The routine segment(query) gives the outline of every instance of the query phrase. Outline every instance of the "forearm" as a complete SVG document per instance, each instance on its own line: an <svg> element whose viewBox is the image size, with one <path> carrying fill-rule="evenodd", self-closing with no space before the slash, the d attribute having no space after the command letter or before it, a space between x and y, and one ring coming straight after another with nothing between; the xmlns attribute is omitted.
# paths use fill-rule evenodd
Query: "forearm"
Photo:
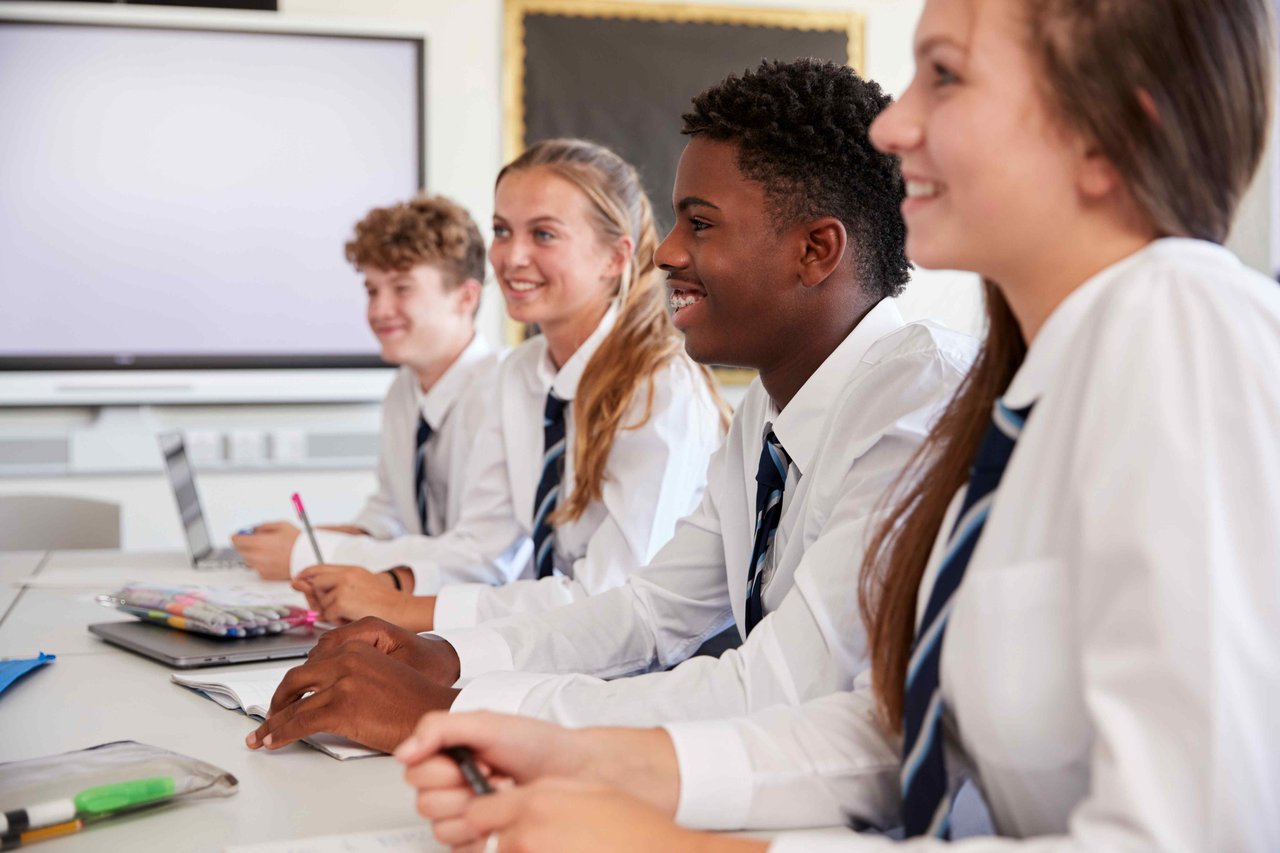
<svg viewBox="0 0 1280 853"><path fill-rule="evenodd" d="M577 777L613 786L653 806L669 817L674 817L679 800L679 769L673 744L665 729L583 728L573 734L579 739L581 748L574 751L582 763L574 769Z"/></svg>
<svg viewBox="0 0 1280 853"><path fill-rule="evenodd" d="M414 596L411 591L406 591L400 610L399 625L405 629L420 633L433 630L436 601L436 596ZM411 583L405 589L412 590Z"/></svg>

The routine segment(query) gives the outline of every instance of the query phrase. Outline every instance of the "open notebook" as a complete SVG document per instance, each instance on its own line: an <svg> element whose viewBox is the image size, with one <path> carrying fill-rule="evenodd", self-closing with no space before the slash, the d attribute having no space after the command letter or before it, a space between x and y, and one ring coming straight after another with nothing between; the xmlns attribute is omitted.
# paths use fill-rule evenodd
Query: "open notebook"
<svg viewBox="0 0 1280 853"><path fill-rule="evenodd" d="M200 693L230 710L241 710L250 717L263 719L270 706L271 698L280 682L291 666L245 672L238 669L206 670L196 674L172 672L171 681ZM345 738L327 733L320 733L303 739L304 743L339 760L384 755L380 751L367 748Z"/></svg>

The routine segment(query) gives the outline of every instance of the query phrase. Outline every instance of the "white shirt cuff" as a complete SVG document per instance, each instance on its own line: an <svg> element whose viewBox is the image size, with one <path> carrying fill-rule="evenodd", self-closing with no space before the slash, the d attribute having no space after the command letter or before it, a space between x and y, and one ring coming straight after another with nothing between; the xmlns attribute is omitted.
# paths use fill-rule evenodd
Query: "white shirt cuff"
<svg viewBox="0 0 1280 853"><path fill-rule="evenodd" d="M554 675L518 672L491 672L476 677L466 685L455 699L451 709L456 712L478 710L487 710L518 715L527 695L540 684L555 679Z"/></svg>
<svg viewBox="0 0 1280 853"><path fill-rule="evenodd" d="M483 590L490 589L489 585L481 583L460 583L446 585L437 593L433 624L436 630L448 630L474 627L478 622L478 603Z"/></svg>
<svg viewBox="0 0 1280 853"><path fill-rule="evenodd" d="M470 680L479 675L490 672L509 672L515 669L511 651L504 638L498 632L484 628L463 628L450 631L439 631L433 632L447 641L455 649L460 661L460 674L459 683Z"/></svg>
<svg viewBox="0 0 1280 853"><path fill-rule="evenodd" d="M294 543L290 558L290 575L295 576L304 569L321 562L316 559L316 555L306 531L302 529ZM341 549L343 540L355 538L335 531L314 530L315 535L321 554L326 556L324 562L336 562L335 557Z"/></svg>
<svg viewBox="0 0 1280 853"><path fill-rule="evenodd" d="M680 792L676 821L685 827L705 829L728 829L739 828L747 824L753 791L753 772L746 748L733 723L713 720L674 723L663 726L671 738L676 754L680 780Z"/></svg>

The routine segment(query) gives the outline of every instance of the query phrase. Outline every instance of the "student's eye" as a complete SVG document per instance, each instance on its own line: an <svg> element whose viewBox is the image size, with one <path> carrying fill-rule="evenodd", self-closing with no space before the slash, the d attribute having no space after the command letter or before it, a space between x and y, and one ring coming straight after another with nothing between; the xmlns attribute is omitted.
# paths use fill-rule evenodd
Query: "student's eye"
<svg viewBox="0 0 1280 853"><path fill-rule="evenodd" d="M711 223L696 217L691 217L689 221L692 229L695 233L703 231L711 227Z"/></svg>
<svg viewBox="0 0 1280 853"><path fill-rule="evenodd" d="M504 225L494 223L493 228L494 238L504 238L510 236L510 230Z"/></svg>
<svg viewBox="0 0 1280 853"><path fill-rule="evenodd" d="M958 77L950 68L939 62L935 61L931 63L932 73L932 83L934 87L940 87L950 85L958 82Z"/></svg>
<svg viewBox="0 0 1280 853"><path fill-rule="evenodd" d="M548 242L552 240L556 237L555 233L545 229L537 229L532 233L536 241L543 242Z"/></svg>
<svg viewBox="0 0 1280 853"><path fill-rule="evenodd" d="M400 285L395 288L396 294L402 296L406 295L410 293L412 289L409 285Z"/></svg>

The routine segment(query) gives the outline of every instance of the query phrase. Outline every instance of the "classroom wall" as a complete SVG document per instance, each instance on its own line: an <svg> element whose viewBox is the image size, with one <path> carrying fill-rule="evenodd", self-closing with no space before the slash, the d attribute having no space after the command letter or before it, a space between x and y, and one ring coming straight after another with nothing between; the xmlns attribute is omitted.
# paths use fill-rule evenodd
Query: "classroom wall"
<svg viewBox="0 0 1280 853"><path fill-rule="evenodd" d="M281 15L382 20L424 31L428 39L428 189L454 197L469 208L486 231L491 214L492 179L501 162L501 0L281 0ZM286 516L288 493L303 489L313 518L323 521L345 520L355 513L374 482L368 468L288 468L225 465L200 471L200 481L216 537L256 520ZM123 546L133 549L179 548L181 541L171 495L157 471L52 477L0 477L0 493L61 493L113 499L123 503ZM912 74L911 35L923 0L864 0L857 2L762 0L735 0L736 5L785 6L863 10L867 17L866 72L894 94L904 88ZM264 430L283 428L311 429L343 418L367 431L376 428L377 407L313 407L205 407L198 412L160 411L154 417L165 425L227 427L249 424ZM1245 203L1230 245L1252 266L1272 271L1280 261L1280 202L1274 150ZM908 317L925 317L975 333L981 332L981 310L975 278L962 273L919 272L901 302ZM92 410L0 410L0 432L68 430L95 417ZM482 329L494 340L501 339L501 298L490 283L481 314Z"/></svg>

